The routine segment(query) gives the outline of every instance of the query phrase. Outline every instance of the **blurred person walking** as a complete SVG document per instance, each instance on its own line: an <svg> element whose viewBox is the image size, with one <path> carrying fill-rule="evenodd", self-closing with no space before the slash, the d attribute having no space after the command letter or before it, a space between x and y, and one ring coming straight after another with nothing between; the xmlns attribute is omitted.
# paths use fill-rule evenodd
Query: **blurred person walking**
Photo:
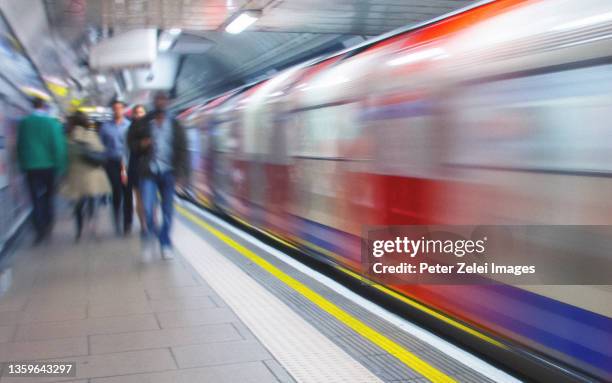
<svg viewBox="0 0 612 383"><path fill-rule="evenodd" d="M111 106L113 113L113 119L103 124L100 130L100 137L104 146L106 151L107 161L105 168L112 188L112 193L113 215L116 234L121 236L121 233L129 234L131 230L133 215L133 199L131 191L128 190L127 173L127 161L128 153L126 143L128 129L131 123L124 115L125 111L125 104L118 100L114 100ZM123 228L121 218L123 215Z"/></svg>
<svg viewBox="0 0 612 383"><path fill-rule="evenodd" d="M141 147L140 143L141 139L145 138L149 134L143 119L146 115L146 108L142 105L135 105L132 110L132 122L128 130L127 139L127 143L129 150L129 159L127 175L128 175L128 181L127 185L128 191L133 192L136 202L136 210L141 229L141 235L146 235L147 229L145 212L142 198L142 194L140 190L140 181L139 170L141 158L145 148Z"/></svg>
<svg viewBox="0 0 612 383"><path fill-rule="evenodd" d="M144 150L140 165L141 189L147 224L147 233L143 238L143 251L145 255L151 253L153 244L152 235L157 234L163 259L173 259L173 251L170 233L174 209L173 203L176 183L181 184L186 180L189 169L185 132L179 122L168 112L169 96L164 92L158 92L154 98L154 111L144 119L146 134L139 139L140 145ZM161 197L162 223L161 228L157 229L154 219L155 206L158 202L158 192Z"/></svg>
<svg viewBox="0 0 612 383"><path fill-rule="evenodd" d="M111 188L104 167L106 160L105 148L94 125L90 123L86 114L77 111L70 119L69 140L69 164L66 182L62 191L66 197L76 202L74 211L76 226L75 241L80 240L86 220L92 235L96 236L96 227L95 212L98 197L111 192Z"/></svg>
<svg viewBox="0 0 612 383"><path fill-rule="evenodd" d="M47 114L44 100L37 98L33 101L34 112L20 122L17 134L17 154L20 167L25 173L28 187L32 202L32 216L36 234L35 243L39 243L51 234L54 221L54 199L56 179L65 170L66 162L66 145L61 122Z"/></svg>

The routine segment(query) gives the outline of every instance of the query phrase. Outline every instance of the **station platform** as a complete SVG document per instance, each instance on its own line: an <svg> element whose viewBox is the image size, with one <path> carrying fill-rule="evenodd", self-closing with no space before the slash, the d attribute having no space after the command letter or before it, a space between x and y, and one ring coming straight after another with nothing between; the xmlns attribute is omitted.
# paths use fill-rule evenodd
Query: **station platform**
<svg viewBox="0 0 612 383"><path fill-rule="evenodd" d="M440 382L514 382L518 380L477 357L366 300L339 284L221 220L185 202L177 200L177 210L173 236L177 255L173 260L162 260L158 253L142 258L138 235L120 239L112 233L108 211L102 208L98 213L101 220L97 236L85 236L75 244L73 224L68 209L62 209L52 240L32 248L29 238L22 238L13 252L0 262L0 362L29 361L76 362L76 378L16 378L3 375L0 382L89 382L93 383L136 382Z"/></svg>

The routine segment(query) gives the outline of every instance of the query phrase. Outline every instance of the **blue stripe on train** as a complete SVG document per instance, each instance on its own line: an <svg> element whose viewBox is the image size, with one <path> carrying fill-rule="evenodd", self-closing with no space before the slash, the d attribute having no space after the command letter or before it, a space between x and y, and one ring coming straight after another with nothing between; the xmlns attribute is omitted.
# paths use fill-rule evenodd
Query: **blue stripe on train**
<svg viewBox="0 0 612 383"><path fill-rule="evenodd" d="M503 294L508 295L545 310L558 314L562 314L565 316L582 323L588 323L588 325L594 327L612 334L612 320L608 317L573 306L565 304L560 307L559 301L533 293L508 286L503 285L491 286L497 289Z"/></svg>
<svg viewBox="0 0 612 383"><path fill-rule="evenodd" d="M533 308L533 313L523 309L521 315L537 315L537 311L545 310L552 314L566 318L570 318L581 325L604 331L606 336L581 343L569 340L565 336L572 335L571 325L559 328L557 334L549 331L555 328L554 324L547 321L538 326L530 325L508 316L479 306L479 310L483 315L486 311L486 319L513 332L547 347L567 355L574 359L595 367L604 371L612 372L612 357L593 350L601 349L607 342L607 338L612 336L612 319L559 301L508 285L487 285L482 288L522 302ZM293 217L300 222L298 234L301 238L327 250L338 254L342 253L342 249L322 237L335 238L354 239L354 236L315 222L299 217ZM579 338L581 334L575 334L574 338Z"/></svg>
<svg viewBox="0 0 612 383"><path fill-rule="evenodd" d="M329 227L313 221L299 217L293 216L294 219L298 220L298 235L303 239L315 245L337 254L341 254L343 249L336 244L340 243L345 243L351 240L360 240L352 235ZM328 238L327 240L322 238L324 236ZM333 242L334 238L339 239Z"/></svg>
<svg viewBox="0 0 612 383"><path fill-rule="evenodd" d="M549 321L542 322L541 326L531 325L504 314L479 306L476 310L489 321L548 348L567 355L571 358L604 371L610 372L612 364L612 357L593 350L604 349L607 342L607 336L602 337L595 340L578 343L563 337L576 333L571 325L557 326ZM489 291L521 302L533 308L533 312L523 309L521 315L538 316L537 311L543 310L563 318L570 318L581 325L599 330L612 338L612 319L553 299L511 286L502 285L481 286ZM305 240L329 251L338 254L342 254L342 249L333 242L342 243L348 240L359 240L354 236L319 223L301 217L291 216L298 221L298 235ZM256 225L261 224L263 208L254 204L250 204L252 219ZM507 307L512 307L511 302ZM556 330L555 334L550 330Z"/></svg>

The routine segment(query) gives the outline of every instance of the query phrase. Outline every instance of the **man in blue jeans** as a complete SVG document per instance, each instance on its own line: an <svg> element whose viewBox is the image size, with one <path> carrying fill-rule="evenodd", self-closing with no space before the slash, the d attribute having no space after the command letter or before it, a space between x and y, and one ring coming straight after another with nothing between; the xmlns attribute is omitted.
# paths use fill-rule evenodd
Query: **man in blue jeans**
<svg viewBox="0 0 612 383"><path fill-rule="evenodd" d="M138 123L144 124L141 130L145 132L139 140L142 151L142 160L140 164L141 185L140 185L147 223L147 231L143 238L143 253L147 255L153 251L153 234L157 235L160 244L162 259L173 259L172 243L170 237L171 224L174 211L173 204L176 183L183 184L187 178L189 165L185 132L178 122L167 110L169 98L165 92L158 92L154 99L154 111ZM154 217L155 207L158 201L158 192L161 198L162 224L159 230L156 226Z"/></svg>

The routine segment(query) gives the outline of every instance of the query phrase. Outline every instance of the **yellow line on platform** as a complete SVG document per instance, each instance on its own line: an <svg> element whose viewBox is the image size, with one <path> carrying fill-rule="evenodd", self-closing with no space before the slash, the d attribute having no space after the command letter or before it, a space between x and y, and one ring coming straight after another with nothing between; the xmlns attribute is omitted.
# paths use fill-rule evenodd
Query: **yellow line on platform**
<svg viewBox="0 0 612 383"><path fill-rule="evenodd" d="M367 279L356 273L343 267L336 267L341 271L346 274L367 284L371 287L376 289L415 308L428 314L448 324L472 335L482 340L501 348L507 349L507 346L496 340L444 315L439 313L420 303L384 286Z"/></svg>
<svg viewBox="0 0 612 383"><path fill-rule="evenodd" d="M338 320L394 357L432 382L450 383L457 381L421 359L392 340L383 335L314 291L304 284L284 272L222 232L181 206L177 206L177 211L188 219L209 232L231 247L243 256L263 269L312 302Z"/></svg>
<svg viewBox="0 0 612 383"><path fill-rule="evenodd" d="M508 349L507 346L491 337L484 334L448 316L438 312L415 300L408 297L389 288L350 270L336 262L333 267L353 278L358 280L362 283L366 284L375 289L398 300L430 315L458 329L478 338L483 341L504 349ZM297 242L335 260L339 260L341 256L307 241L297 238Z"/></svg>

